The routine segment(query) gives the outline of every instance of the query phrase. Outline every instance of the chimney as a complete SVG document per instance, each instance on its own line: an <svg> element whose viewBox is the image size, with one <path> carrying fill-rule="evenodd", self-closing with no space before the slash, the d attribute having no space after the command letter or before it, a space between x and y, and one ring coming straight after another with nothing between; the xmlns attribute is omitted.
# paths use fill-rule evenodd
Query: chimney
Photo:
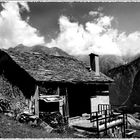
<svg viewBox="0 0 140 140"><path fill-rule="evenodd" d="M96 76L97 75L100 75L99 64L99 55L91 53L90 55L89 53L90 59L90 64L91 70L95 71Z"/></svg>

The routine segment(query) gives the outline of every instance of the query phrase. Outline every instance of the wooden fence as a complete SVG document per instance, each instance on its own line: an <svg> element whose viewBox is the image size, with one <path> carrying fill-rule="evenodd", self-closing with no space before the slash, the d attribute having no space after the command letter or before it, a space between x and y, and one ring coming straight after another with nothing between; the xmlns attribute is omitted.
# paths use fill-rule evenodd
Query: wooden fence
<svg viewBox="0 0 140 140"><path fill-rule="evenodd" d="M109 129L114 129L116 127L120 127L122 133L122 137L125 138L125 133L127 126L127 114L123 113L119 113L115 112L111 109L110 109L109 105L103 105L101 106L102 105L98 106L99 111L95 112L92 112L90 118L90 120L93 124L94 132L97 132L97 136L100 137L100 133L103 132L107 133Z"/></svg>
<svg viewBox="0 0 140 140"><path fill-rule="evenodd" d="M98 104L98 111L101 111L111 109L111 106L108 104Z"/></svg>
<svg viewBox="0 0 140 140"><path fill-rule="evenodd" d="M116 105L102 104L98 104L98 111L106 110L111 109L115 109L127 107L123 105Z"/></svg>

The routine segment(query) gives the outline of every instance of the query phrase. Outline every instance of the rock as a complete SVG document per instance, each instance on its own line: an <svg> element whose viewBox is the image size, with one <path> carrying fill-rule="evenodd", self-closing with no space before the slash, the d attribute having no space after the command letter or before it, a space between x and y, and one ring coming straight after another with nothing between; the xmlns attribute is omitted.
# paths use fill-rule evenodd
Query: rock
<svg viewBox="0 0 140 140"><path fill-rule="evenodd" d="M84 113L82 115L83 118L88 119L90 118L90 114Z"/></svg>
<svg viewBox="0 0 140 140"><path fill-rule="evenodd" d="M39 121L39 120L38 116L30 114L29 112L24 113L26 112L22 113L21 113L17 115L16 119L21 123L28 123L33 126L37 126Z"/></svg>
<svg viewBox="0 0 140 140"><path fill-rule="evenodd" d="M39 120L38 116L34 115L31 115L30 117L29 115L30 125L34 127L39 125L40 118Z"/></svg>
<svg viewBox="0 0 140 140"><path fill-rule="evenodd" d="M135 132L136 134L136 130L132 129L126 129L126 138L132 138L134 134Z"/></svg>
<svg viewBox="0 0 140 140"><path fill-rule="evenodd" d="M128 127L131 128L135 128L140 129L140 120L134 117L133 115L129 114L127 115Z"/></svg>
<svg viewBox="0 0 140 140"><path fill-rule="evenodd" d="M47 123L47 124L53 128L58 130L58 132L61 131L63 131L65 128L64 120L61 114L59 113L61 112L41 112L40 115L40 119Z"/></svg>
<svg viewBox="0 0 140 140"><path fill-rule="evenodd" d="M138 112L137 112L133 114L133 117L137 118L135 119L140 119L140 113Z"/></svg>
<svg viewBox="0 0 140 140"><path fill-rule="evenodd" d="M11 117L15 117L15 115L11 112L7 112L9 113L4 113L5 115Z"/></svg>
<svg viewBox="0 0 140 140"><path fill-rule="evenodd" d="M36 127L38 124L37 120L30 120L29 123L31 126Z"/></svg>
<svg viewBox="0 0 140 140"><path fill-rule="evenodd" d="M3 110L1 106L0 108L0 112L3 112Z"/></svg>
<svg viewBox="0 0 140 140"><path fill-rule="evenodd" d="M28 123L29 121L29 116L27 114L21 113L22 114L18 114L16 118L20 123Z"/></svg>
<svg viewBox="0 0 140 140"><path fill-rule="evenodd" d="M44 129L49 133L51 133L53 129L51 126L46 123L47 122L42 121L40 124L40 126Z"/></svg>

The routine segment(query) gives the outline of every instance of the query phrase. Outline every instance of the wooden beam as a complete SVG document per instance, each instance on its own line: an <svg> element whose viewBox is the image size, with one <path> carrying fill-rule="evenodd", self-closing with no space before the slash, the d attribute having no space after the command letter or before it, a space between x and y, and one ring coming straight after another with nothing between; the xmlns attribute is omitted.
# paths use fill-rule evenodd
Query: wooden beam
<svg viewBox="0 0 140 140"><path fill-rule="evenodd" d="M33 98L32 95L29 101L29 113L33 114L31 113L33 113L32 109L33 103Z"/></svg>
<svg viewBox="0 0 140 140"><path fill-rule="evenodd" d="M66 112L66 120L68 124L69 114L69 107L68 96L68 92L66 87L66 95L65 100L65 104L66 110L65 108Z"/></svg>
<svg viewBox="0 0 140 140"><path fill-rule="evenodd" d="M62 101L59 101L59 112L60 112L63 117L64 115L63 108L64 104L64 100L63 102L64 99L62 99Z"/></svg>
<svg viewBox="0 0 140 140"><path fill-rule="evenodd" d="M28 109L30 113L30 100L28 99L26 99L25 102L28 108Z"/></svg>
<svg viewBox="0 0 140 140"><path fill-rule="evenodd" d="M35 116L36 114L39 118L39 91L38 86L37 84L34 96L35 104Z"/></svg>
<svg viewBox="0 0 140 140"><path fill-rule="evenodd" d="M63 117L64 114L63 109L63 105L64 103L62 98L62 101L59 101L59 111ZM57 95L60 96L60 87L58 85L57 90Z"/></svg>
<svg viewBox="0 0 140 140"><path fill-rule="evenodd" d="M57 95L61 96L60 95L60 89L58 85L57 90Z"/></svg>

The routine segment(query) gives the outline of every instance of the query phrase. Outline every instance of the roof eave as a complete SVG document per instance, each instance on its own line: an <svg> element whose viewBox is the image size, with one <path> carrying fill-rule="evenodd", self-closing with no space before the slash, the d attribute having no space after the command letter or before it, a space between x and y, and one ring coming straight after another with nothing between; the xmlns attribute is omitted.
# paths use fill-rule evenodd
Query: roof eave
<svg viewBox="0 0 140 140"><path fill-rule="evenodd" d="M37 81L37 83L48 83L52 84L50 83L63 84L94 84L95 85L100 84L104 84L108 85L114 82L112 81L43 81L39 80L41 81Z"/></svg>

